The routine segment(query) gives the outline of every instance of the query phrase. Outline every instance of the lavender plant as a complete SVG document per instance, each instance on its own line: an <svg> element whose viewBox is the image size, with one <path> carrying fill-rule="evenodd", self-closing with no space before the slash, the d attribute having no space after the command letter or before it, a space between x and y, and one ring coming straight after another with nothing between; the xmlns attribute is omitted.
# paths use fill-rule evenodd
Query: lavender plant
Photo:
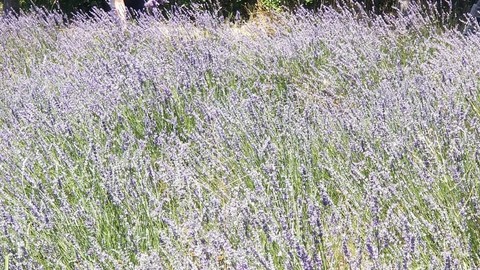
<svg viewBox="0 0 480 270"><path fill-rule="evenodd" d="M477 54L480 42L478 35L463 36L458 30L440 29L434 19L413 10L405 16L368 18L350 10L325 9L317 13L300 10L293 14L281 14L234 26L204 13L174 14L167 20L156 17L142 17L123 28L108 14L98 13L94 19L78 17L72 25L59 26L60 15L25 16L0 21L0 63L0 263L10 269L440 269L479 268L480 93Z"/></svg>

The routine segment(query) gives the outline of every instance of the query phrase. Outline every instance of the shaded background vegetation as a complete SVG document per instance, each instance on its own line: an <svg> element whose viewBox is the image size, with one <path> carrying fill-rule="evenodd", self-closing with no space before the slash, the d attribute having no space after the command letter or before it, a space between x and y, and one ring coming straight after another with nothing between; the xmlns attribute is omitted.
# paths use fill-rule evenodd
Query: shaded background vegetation
<svg viewBox="0 0 480 270"><path fill-rule="evenodd" d="M343 1L333 0L222 0L212 1L217 4L212 5L210 0L171 0L164 8L168 9L175 5L179 6L186 5L199 4L207 8L214 9L220 8L220 12L225 16L233 16L238 13L244 17L248 16L252 12L259 9L277 9L286 8L291 10L300 7L304 7L308 9L317 9L323 5L336 5ZM60 10L66 14L70 14L80 11L87 12L96 7L106 10L109 10L108 0L8 0L2 0L2 6L13 6L13 10L18 7L23 10L28 10L34 5L44 7L49 10ZM473 0L466 1L452 0L448 1L444 0L413 0L409 1L420 5L426 10L431 9L434 5L438 11L445 11L449 13L449 18L456 21L466 13L475 1ZM357 1L351 0L345 0L346 5L352 5L361 4L367 12L376 14L393 12L398 5L398 0L361 0Z"/></svg>

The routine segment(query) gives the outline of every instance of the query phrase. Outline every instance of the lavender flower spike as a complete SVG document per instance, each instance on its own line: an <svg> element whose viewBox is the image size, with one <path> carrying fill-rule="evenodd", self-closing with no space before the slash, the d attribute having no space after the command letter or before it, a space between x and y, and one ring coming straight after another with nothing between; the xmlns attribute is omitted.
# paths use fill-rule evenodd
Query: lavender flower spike
<svg viewBox="0 0 480 270"><path fill-rule="evenodd" d="M150 0L148 1L144 4L145 8L155 8L162 5L170 3L167 1L169 0Z"/></svg>

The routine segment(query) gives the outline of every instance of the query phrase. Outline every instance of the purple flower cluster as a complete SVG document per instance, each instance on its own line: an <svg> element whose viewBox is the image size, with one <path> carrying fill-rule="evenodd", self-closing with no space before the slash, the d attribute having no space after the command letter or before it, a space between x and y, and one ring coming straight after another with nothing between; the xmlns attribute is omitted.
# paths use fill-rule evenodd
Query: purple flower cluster
<svg viewBox="0 0 480 270"><path fill-rule="evenodd" d="M480 185L480 90L478 53L480 45L479 35L463 36L459 31L439 27L436 20L414 9L407 16L367 18L363 13L346 9L324 9L316 13L299 9L295 14L272 14L244 23L231 24L202 12L177 11L168 18L142 17L119 28L114 17L100 12L92 18L77 17L71 25L60 25L60 14L40 14L0 20L0 227L0 263L15 269L379 269L441 269L480 268Z"/></svg>

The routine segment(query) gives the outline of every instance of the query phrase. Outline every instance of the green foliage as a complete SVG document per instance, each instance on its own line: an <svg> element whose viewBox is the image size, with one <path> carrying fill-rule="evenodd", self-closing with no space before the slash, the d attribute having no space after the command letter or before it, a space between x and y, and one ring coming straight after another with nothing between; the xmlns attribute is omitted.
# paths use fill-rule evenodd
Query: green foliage
<svg viewBox="0 0 480 270"><path fill-rule="evenodd" d="M108 7L108 0L21 0L20 5L23 10L28 10L34 6L42 7L51 10L60 10L65 13L70 14L74 12L82 11L85 12L90 10L94 7L104 8L104 9Z"/></svg>
<svg viewBox="0 0 480 270"><path fill-rule="evenodd" d="M293 10L299 7L304 7L308 9L317 9L323 6L335 6L342 3L349 5L361 4L368 13L374 13L378 14L395 12L398 4L398 0L385 0L381 1L365 0L356 1L348 0L343 1L333 0L212 0L171 0L164 8L169 9L174 6L182 6L199 8L211 11L220 11L221 15L228 17L232 17L238 12L244 17L258 10L275 10L286 9ZM60 10L65 13L69 14L80 11L86 12L91 10L94 7L105 9L109 9L108 0L20 0L20 5L23 10L27 10L34 6L40 6L50 10ZM427 13L446 13L449 20L457 21L462 17L464 13L468 12L471 6L471 1L451 1L451 4L441 0L429 0L413 1L423 8Z"/></svg>
<svg viewBox="0 0 480 270"><path fill-rule="evenodd" d="M282 0L262 0L258 1L258 3L259 5L268 9L272 9L277 10L284 6L286 1Z"/></svg>

